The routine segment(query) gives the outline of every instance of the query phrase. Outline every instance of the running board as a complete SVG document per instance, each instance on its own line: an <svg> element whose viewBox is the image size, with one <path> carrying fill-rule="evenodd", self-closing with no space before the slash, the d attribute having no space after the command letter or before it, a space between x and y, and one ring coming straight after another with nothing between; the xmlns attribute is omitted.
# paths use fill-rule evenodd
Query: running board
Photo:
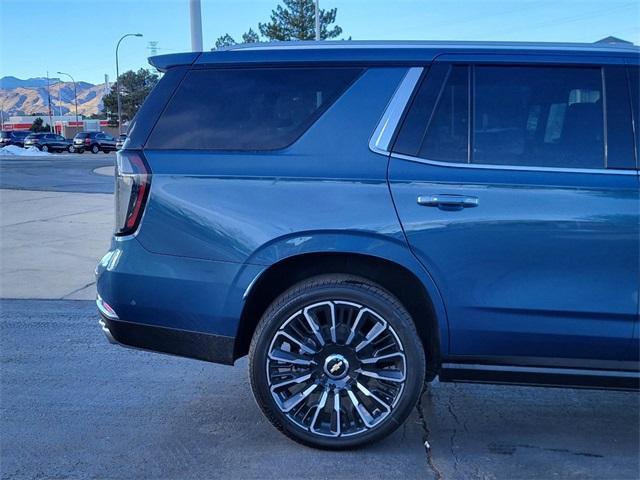
<svg viewBox="0 0 640 480"><path fill-rule="evenodd" d="M629 390L640 390L640 371L598 370L570 368L561 368L499 365L463 363L442 363L439 378L440 382L460 382L543 386L600 389Z"/></svg>

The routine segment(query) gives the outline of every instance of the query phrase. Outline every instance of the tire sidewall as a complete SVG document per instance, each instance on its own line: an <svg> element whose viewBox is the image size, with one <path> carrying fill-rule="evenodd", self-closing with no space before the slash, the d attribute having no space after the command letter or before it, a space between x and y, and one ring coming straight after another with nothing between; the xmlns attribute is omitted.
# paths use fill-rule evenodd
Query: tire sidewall
<svg viewBox="0 0 640 480"><path fill-rule="evenodd" d="M256 330L256 338L250 356L250 373L255 396L259 406L276 427L301 442L311 446L330 449L351 448L378 440L389 434L404 422L414 406L423 388L425 373L424 351L406 310L398 311L388 302L366 284L346 282L338 285L314 286L279 305L274 309L268 309ZM371 308L383 317L394 329L402 344L406 361L406 380L402 395L389 417L372 429L354 437L322 437L303 430L288 419L279 409L270 393L267 375L266 360L269 348L274 335L284 322L297 311L310 304L327 300L341 300L354 302Z"/></svg>

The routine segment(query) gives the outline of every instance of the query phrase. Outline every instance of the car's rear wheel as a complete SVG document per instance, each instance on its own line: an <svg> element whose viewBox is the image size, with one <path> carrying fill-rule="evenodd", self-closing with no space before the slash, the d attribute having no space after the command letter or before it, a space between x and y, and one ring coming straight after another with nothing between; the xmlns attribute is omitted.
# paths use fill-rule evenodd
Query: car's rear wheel
<svg viewBox="0 0 640 480"><path fill-rule="evenodd" d="M322 275L297 284L275 300L264 314L254 334L249 353L251 383L257 403L274 426L293 439L307 445L323 448L349 448L376 441L390 433L403 423L418 400L425 377L424 351L409 313L396 297L378 285L358 277L343 275Z"/></svg>
<svg viewBox="0 0 640 480"><path fill-rule="evenodd" d="M94 154L100 153L98 152L100 151L98 145L93 145L91 148L91 152Z"/></svg>
<svg viewBox="0 0 640 480"><path fill-rule="evenodd" d="M42 145L40 148L40 150L44 152L48 152L49 151L49 147L46 145Z"/></svg>
<svg viewBox="0 0 640 480"><path fill-rule="evenodd" d="M70 153L74 153L75 149L74 149L73 145L69 145L67 148L67 151Z"/></svg>

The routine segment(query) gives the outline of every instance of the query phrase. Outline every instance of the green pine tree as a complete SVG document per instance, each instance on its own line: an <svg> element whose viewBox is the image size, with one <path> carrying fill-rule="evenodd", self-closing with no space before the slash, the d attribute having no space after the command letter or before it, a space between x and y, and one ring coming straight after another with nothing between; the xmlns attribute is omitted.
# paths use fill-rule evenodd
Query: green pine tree
<svg viewBox="0 0 640 480"><path fill-rule="evenodd" d="M259 33L255 32L251 27L248 32L244 33L242 36L242 43L258 43L260 40Z"/></svg>
<svg viewBox="0 0 640 480"><path fill-rule="evenodd" d="M243 34L241 43L256 43L261 41L261 35L268 41L315 40L315 9L314 0L281 0L285 6L279 5L272 11L270 21L266 23L259 23L258 27L260 34L250 28L248 32ZM320 23L320 39L328 39L338 37L343 31L341 27L334 24L338 10L334 8L329 10L320 9L319 15ZM227 33L216 40L215 47L219 49L237 44L234 38Z"/></svg>
<svg viewBox="0 0 640 480"><path fill-rule="evenodd" d="M128 71L120 75L119 79L120 83L120 89L122 118L123 122L133 119L136 113L144 101L146 97L157 83L159 79L158 75L141 67L137 72L132 71ZM107 115L111 125L117 125L117 104L116 83L112 83L111 91L103 97L103 112Z"/></svg>
<svg viewBox="0 0 640 480"><path fill-rule="evenodd" d="M227 32L226 34L218 38L215 43L215 49L219 49L231 46L236 44L237 43Z"/></svg>
<svg viewBox="0 0 640 480"><path fill-rule="evenodd" d="M287 41L292 40L315 40L315 13L314 0L283 0L284 6L279 5L272 12L270 22L259 24L260 33L269 40ZM342 34L342 29L339 25L331 26L336 20L337 8L328 10L320 9L319 15L320 19L320 39L334 38Z"/></svg>

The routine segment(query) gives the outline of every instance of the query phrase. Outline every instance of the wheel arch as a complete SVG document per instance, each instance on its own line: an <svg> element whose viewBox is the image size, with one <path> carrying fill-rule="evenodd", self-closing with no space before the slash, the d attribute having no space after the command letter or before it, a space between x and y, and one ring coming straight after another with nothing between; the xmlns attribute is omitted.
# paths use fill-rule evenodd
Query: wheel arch
<svg viewBox="0 0 640 480"><path fill-rule="evenodd" d="M247 354L255 329L263 313L276 297L298 282L321 274L339 273L359 276L378 284L396 296L410 313L424 347L427 360L427 380L433 379L439 370L440 360L448 343L448 332L442 304L438 293L427 287L425 279L429 279L425 272L416 272L405 266L385 258L358 253L317 252L296 255L282 259L265 269L251 284L245 294L245 299L236 336L234 351L234 358L239 358Z"/></svg>

